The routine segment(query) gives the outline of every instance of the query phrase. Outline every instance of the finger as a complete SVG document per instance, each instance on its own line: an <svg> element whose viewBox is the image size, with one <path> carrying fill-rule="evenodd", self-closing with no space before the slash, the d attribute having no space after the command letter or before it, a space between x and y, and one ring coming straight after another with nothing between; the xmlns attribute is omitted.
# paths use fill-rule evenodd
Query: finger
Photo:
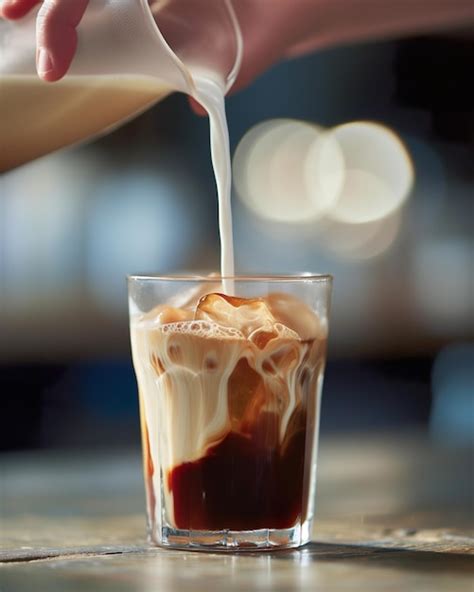
<svg viewBox="0 0 474 592"><path fill-rule="evenodd" d="M19 19L25 16L33 7L41 2L41 0L3 0L0 5L0 15L6 19L10 19L12 20Z"/></svg>
<svg viewBox="0 0 474 592"><path fill-rule="evenodd" d="M55 81L63 77L69 68L77 48L77 33L76 29L87 7L89 0L45 0L38 14L37 21L37 70L41 78L48 81Z"/></svg>

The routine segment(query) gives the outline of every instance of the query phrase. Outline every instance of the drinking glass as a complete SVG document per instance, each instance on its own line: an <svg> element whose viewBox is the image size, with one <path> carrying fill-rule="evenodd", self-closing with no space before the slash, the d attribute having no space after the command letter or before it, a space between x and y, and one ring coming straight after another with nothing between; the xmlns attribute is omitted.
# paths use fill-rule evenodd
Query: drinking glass
<svg viewBox="0 0 474 592"><path fill-rule="evenodd" d="M269 549L301 546L310 540L315 503L316 464L321 394L325 362L332 277L325 275L301 275L297 276L239 276L228 278L213 276L130 276L128 280L132 352L139 393L149 540L155 544L172 547L216 550ZM224 279L227 287L231 286L233 296L223 294Z"/></svg>

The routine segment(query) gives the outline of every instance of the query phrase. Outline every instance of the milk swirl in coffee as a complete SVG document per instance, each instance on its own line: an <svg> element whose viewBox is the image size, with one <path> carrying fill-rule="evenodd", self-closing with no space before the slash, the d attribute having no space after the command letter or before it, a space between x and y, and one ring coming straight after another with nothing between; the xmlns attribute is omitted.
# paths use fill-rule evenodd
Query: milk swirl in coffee
<svg viewBox="0 0 474 592"><path fill-rule="evenodd" d="M273 293L261 298L247 299L212 292L199 297L179 308L163 305L135 318L131 326L133 356L140 392L148 506L152 532L163 516L170 525L182 530L249 530L263 528L292 528L298 520L303 520L312 471L310 466L318 416L318 399L325 357L327 329L324 321L320 319L300 300L287 294Z"/></svg>

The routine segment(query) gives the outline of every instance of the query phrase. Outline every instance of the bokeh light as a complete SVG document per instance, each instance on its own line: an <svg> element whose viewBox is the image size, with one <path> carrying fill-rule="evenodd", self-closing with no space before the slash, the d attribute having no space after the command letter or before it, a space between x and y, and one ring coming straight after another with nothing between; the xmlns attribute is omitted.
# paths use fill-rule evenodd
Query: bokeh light
<svg viewBox="0 0 474 592"><path fill-rule="evenodd" d="M319 230L321 243L331 252L341 257L349 259L365 260L373 258L387 251L394 242L398 235L402 221L402 211L398 211L380 220L359 224L347 224L332 220L326 220Z"/></svg>
<svg viewBox="0 0 474 592"><path fill-rule="evenodd" d="M335 136L329 131L320 130L317 136L309 147L305 158L304 169L306 188L310 195L314 210L313 217L321 217L330 212L338 200L344 185L346 172L344 154Z"/></svg>
<svg viewBox="0 0 474 592"><path fill-rule="evenodd" d="M252 128L243 138L236 150L233 163L235 187L243 202L255 213L265 219L282 222L306 222L310 219L316 219L329 209L337 198L342 183L343 167L343 157L336 142L319 127L305 122L285 119L267 121Z"/></svg>
<svg viewBox="0 0 474 592"><path fill-rule="evenodd" d="M412 188L414 177L413 167L407 151L399 137L385 126L369 122L354 122L333 128L332 133L343 151L346 170L344 186L335 205L328 214L332 219L349 223L364 223L379 220L389 215L402 205Z"/></svg>
<svg viewBox="0 0 474 592"><path fill-rule="evenodd" d="M413 186L414 172L410 157L403 143L395 133L382 125L370 122L354 122L327 129L302 121L287 119L277 119L264 122L251 129L240 142L234 155L234 180L236 191L244 204L262 219L289 225L294 235L302 231L296 224L312 225L314 234L318 235L321 248L348 259L367 259L383 253L394 243L401 226L402 217L400 211Z"/></svg>

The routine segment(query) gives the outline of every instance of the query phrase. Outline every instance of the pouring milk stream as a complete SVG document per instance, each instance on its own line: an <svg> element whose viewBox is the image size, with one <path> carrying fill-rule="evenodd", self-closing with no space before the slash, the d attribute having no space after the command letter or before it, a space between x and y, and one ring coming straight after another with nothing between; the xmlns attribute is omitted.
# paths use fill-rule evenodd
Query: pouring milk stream
<svg viewBox="0 0 474 592"><path fill-rule="evenodd" d="M225 111L224 96L236 77L240 65L242 42L239 28L230 0L214 3L207 23L205 10L196 17L204 23L200 30L201 40L192 40L198 28L193 18L193 29L189 29L189 9L196 9L197 3L180 0L177 13L173 14L173 3L153 2L146 0L92 0L78 29L79 41L78 50L67 76L58 83L44 83L37 77L35 69L35 11L18 23L0 23L0 116L2 121L0 139L0 173L58 149L107 132L142 112L175 90L193 96L209 114L211 156L217 186L221 248L221 276L234 276L231 200L231 166L229 140ZM175 42L170 46L161 29L171 30L181 18ZM231 58L217 47L219 30L224 43L230 44ZM205 27L215 29L211 48L201 41L211 34ZM232 287L227 280L223 290L231 293Z"/></svg>

